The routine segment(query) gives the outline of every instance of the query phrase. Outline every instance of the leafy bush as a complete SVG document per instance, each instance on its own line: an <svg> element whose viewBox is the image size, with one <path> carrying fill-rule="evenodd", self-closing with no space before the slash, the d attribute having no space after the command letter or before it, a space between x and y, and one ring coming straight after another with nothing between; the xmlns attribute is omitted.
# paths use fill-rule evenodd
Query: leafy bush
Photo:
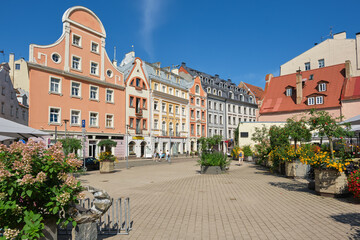
<svg viewBox="0 0 360 240"><path fill-rule="evenodd" d="M81 141L80 139L72 138L64 138L59 140L62 144L63 150L65 155L68 155L70 153L75 153L75 155L77 151L82 148Z"/></svg>
<svg viewBox="0 0 360 240"><path fill-rule="evenodd" d="M239 156L241 149L239 146L235 146L232 150L231 152L231 156L235 159L238 159L239 157Z"/></svg>
<svg viewBox="0 0 360 240"><path fill-rule="evenodd" d="M199 164L203 166L219 166L222 168L224 168L230 164L230 161L228 160L226 155L221 152L215 152L213 153L203 153L198 161Z"/></svg>
<svg viewBox="0 0 360 240"><path fill-rule="evenodd" d="M58 220L58 224L62 221L68 222L73 220L67 211L70 207L70 203L77 203L78 194L83 190L79 181L72 176L67 174L75 172L82 162L77 159L74 154L64 155L60 141L48 149L41 143L30 141L26 144L15 142L9 148L4 145L0 145L0 229L4 229L4 236L12 236L7 239L16 239L19 234L26 236L27 239L39 239L43 227L42 220L52 218Z"/></svg>
<svg viewBox="0 0 360 240"><path fill-rule="evenodd" d="M247 157L254 155L253 154L253 153L251 149L250 145L245 145L243 148L244 156Z"/></svg>

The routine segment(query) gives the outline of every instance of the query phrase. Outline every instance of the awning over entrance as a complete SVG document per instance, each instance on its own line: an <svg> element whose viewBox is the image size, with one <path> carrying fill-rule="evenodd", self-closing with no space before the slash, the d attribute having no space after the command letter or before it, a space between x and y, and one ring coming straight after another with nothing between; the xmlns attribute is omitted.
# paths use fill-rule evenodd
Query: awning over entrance
<svg viewBox="0 0 360 240"><path fill-rule="evenodd" d="M50 134L39 130L11 121L3 118L0 118L0 141L3 141L7 139L16 138L25 138L36 137L48 135Z"/></svg>

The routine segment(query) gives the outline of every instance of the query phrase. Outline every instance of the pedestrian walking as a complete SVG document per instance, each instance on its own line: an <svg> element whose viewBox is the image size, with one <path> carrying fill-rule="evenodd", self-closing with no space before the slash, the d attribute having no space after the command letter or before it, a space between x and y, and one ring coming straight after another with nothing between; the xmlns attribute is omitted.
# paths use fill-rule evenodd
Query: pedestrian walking
<svg viewBox="0 0 360 240"><path fill-rule="evenodd" d="M239 166L242 165L244 157L244 153L240 148L239 157Z"/></svg>
<svg viewBox="0 0 360 240"><path fill-rule="evenodd" d="M169 162L167 163L171 163L170 154L169 150L167 150L166 155L166 160Z"/></svg>
<svg viewBox="0 0 360 240"><path fill-rule="evenodd" d="M163 154L162 150L160 150L159 155L159 160L158 160L160 163L162 156L163 158Z"/></svg>
<svg viewBox="0 0 360 240"><path fill-rule="evenodd" d="M155 149L153 156L153 161L157 161L157 151Z"/></svg>

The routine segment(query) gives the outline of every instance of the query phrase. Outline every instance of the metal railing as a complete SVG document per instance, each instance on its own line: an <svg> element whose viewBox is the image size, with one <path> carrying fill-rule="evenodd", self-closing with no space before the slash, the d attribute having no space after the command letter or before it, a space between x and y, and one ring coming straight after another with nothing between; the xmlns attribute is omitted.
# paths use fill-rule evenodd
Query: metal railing
<svg viewBox="0 0 360 240"><path fill-rule="evenodd" d="M128 235L132 228L133 222L130 216L130 198L118 198L116 199L112 199L113 203L106 213L96 222L98 230L98 235ZM63 235L67 235L71 234L72 230L72 224L70 223L64 228L62 228L61 223L58 227L58 234ZM90 209L93 205L93 201L88 198L80 201L80 206Z"/></svg>

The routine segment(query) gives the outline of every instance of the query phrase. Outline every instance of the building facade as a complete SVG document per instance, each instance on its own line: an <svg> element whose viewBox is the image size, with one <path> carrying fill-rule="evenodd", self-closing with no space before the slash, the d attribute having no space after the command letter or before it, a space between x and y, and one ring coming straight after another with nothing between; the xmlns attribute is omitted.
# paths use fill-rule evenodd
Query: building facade
<svg viewBox="0 0 360 240"><path fill-rule="evenodd" d="M117 146L111 150L116 157L125 157L125 144L124 140L125 130L125 91L123 74L112 64L105 50L106 33L103 25L98 17L90 10L84 7L77 6L68 9L64 14L62 19L63 25L63 32L61 36L55 43L44 46L31 44L28 66L29 74L29 100L30 104L29 119L29 126L49 133L48 143L54 142L56 137L60 138L66 135L81 139L84 145L84 152L79 153L85 157L97 157L101 150L96 144L102 139L111 139L117 142Z"/></svg>
<svg viewBox="0 0 360 240"><path fill-rule="evenodd" d="M223 136L223 140L221 147L224 151L228 151L233 147L235 130L240 122L252 122L256 120L256 115L257 105L255 95L243 88L240 88L233 83L230 79L226 80L221 79L218 75L213 76L188 67L183 62L178 72L184 75L199 76L202 83L203 88L206 89L207 95L207 102L208 112L207 116L208 136L219 135Z"/></svg>
<svg viewBox="0 0 360 240"><path fill-rule="evenodd" d="M324 67L331 66L343 63L348 60L352 63L351 70L353 76L360 76L360 33L357 33L355 39L346 39L346 32L342 32L334 35L333 34L333 38L324 41L318 44L301 54L292 59L284 64L280 66L280 76L294 73L298 70L304 71L316 69Z"/></svg>
<svg viewBox="0 0 360 240"><path fill-rule="evenodd" d="M202 137L206 137L207 135L207 95L206 91L202 88L202 83L199 76L196 76L193 80L193 84L189 91L189 102L190 124L190 151L192 152L199 151L199 146L198 139Z"/></svg>
<svg viewBox="0 0 360 240"><path fill-rule="evenodd" d="M127 64L122 63L118 68L123 71L125 76L126 96L126 122L127 132L126 136L127 138L128 152L129 156L142 157L152 157L152 147L150 133L150 87L148 78L145 72L145 62L139 58L135 58L135 52L131 52L127 54Z"/></svg>

